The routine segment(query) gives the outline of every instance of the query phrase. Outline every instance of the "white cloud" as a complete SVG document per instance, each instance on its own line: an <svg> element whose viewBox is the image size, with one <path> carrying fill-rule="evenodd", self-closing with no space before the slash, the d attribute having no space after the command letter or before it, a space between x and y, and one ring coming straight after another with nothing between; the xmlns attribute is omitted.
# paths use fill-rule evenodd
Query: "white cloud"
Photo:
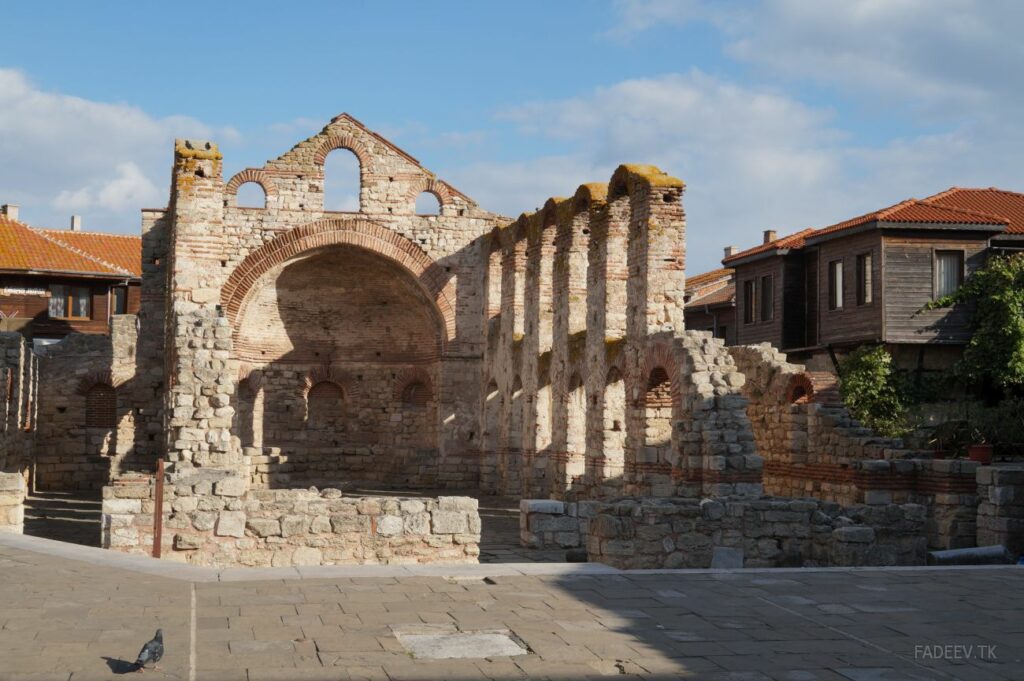
<svg viewBox="0 0 1024 681"><path fill-rule="evenodd" d="M976 116L989 107L998 116L1010 106L1019 114L1024 105L1024 73L1017 67L1024 59L1024 44L1019 39L1019 28L1024 22L1024 4L1014 0L772 0L753 3L711 2L704 0L619 0L615 34L633 35L661 24L683 25L702 20L715 25L722 33L727 54L752 66L760 74L792 79L807 79L852 96L885 96L863 102L865 109L907 108L930 118L957 118L966 112Z"/></svg>
<svg viewBox="0 0 1024 681"><path fill-rule="evenodd" d="M92 182L88 185L73 191L65 190L60 192L53 203L56 208L81 211L86 211L98 207L117 212L135 210L143 206L156 205L167 198L161 196L156 186L146 177L135 163L130 161L117 164L114 177Z"/></svg>
<svg viewBox="0 0 1024 681"><path fill-rule="evenodd" d="M522 133L566 149L564 153L522 162L478 164L449 174L454 183L487 207L512 216L541 205L550 194L569 195L581 181L607 181L614 167L623 162L653 163L688 182L684 200L688 223L688 260L691 272L716 267L724 245L754 246L763 229L775 228L785 233L811 226L822 226L914 196L922 197L956 184L1024 188L1024 177L1012 149L1022 148L1023 134L982 125L961 125L944 131L866 144L840 127L832 110L813 107L771 89L743 86L694 71L687 74L625 81L581 97L524 105L503 113L501 117L518 125Z"/></svg>
<svg viewBox="0 0 1024 681"><path fill-rule="evenodd" d="M69 210L84 214L87 229L133 232L140 228L139 208L165 205L174 137L207 138L231 143L241 138L234 128L214 128L186 116L155 117L132 105L99 102L39 89L18 70L0 68L0 184L0 201L21 204L23 217L32 224L64 226Z"/></svg>

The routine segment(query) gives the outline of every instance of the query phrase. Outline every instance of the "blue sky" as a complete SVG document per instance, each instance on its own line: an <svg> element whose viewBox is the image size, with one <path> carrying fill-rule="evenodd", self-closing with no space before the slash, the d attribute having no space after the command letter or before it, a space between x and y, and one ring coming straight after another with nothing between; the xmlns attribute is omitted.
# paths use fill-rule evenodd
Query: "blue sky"
<svg viewBox="0 0 1024 681"><path fill-rule="evenodd" d="M4 8L4 36L0 51L0 202L20 203L23 217L32 224L63 226L71 213L83 214L88 229L136 232L139 207L164 205L173 136L207 137L221 143L227 174L268 160L321 128L332 116L345 110L394 141L487 208L513 216L540 205L548 195L569 195L580 182L606 180L618 162L652 162L685 179L690 273L715 267L725 244L753 245L764 228L791 231L832 222L956 184L1024 190L1020 158L1024 51L1015 33L1024 18L1020 3L964 0L705 2L694 0L591 2L338 2L246 3L244 10L225 3L8 3Z"/></svg>

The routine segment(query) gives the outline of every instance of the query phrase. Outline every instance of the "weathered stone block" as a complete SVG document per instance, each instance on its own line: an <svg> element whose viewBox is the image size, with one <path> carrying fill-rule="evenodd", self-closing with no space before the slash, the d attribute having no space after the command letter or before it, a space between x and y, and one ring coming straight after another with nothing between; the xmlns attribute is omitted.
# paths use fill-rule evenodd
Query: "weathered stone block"
<svg viewBox="0 0 1024 681"><path fill-rule="evenodd" d="M243 537L246 524L246 517L244 512L236 511L221 511L217 517L215 532L216 536L222 536Z"/></svg>

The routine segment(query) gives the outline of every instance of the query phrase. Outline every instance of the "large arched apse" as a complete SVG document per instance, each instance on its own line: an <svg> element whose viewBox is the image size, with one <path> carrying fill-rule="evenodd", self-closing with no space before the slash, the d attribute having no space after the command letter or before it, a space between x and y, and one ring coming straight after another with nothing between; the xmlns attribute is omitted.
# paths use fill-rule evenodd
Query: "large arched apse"
<svg viewBox="0 0 1024 681"><path fill-rule="evenodd" d="M401 265L372 251L349 245L336 245L313 251L283 263L263 274L252 287L236 317L235 354L249 369L262 371L262 418L239 427L252 443L262 443L253 483L279 487L303 485L333 486L364 483L404 486L429 484L436 473L438 446L438 411L436 390L444 326L435 304L413 275ZM422 376L414 391L406 385L410 374ZM238 417L248 417L255 410L243 409Z"/></svg>

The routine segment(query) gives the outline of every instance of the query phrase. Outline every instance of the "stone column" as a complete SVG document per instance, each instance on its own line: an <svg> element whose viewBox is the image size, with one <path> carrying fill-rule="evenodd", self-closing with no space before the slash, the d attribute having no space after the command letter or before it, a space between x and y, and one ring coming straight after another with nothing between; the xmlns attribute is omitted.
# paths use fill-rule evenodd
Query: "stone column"
<svg viewBox="0 0 1024 681"><path fill-rule="evenodd" d="M226 470L237 476L248 478L238 443L230 435L234 409L231 403L235 392L238 367L232 356L232 330L219 305L226 260L224 252L222 158L215 145L202 141L176 140L172 193L173 221L170 248L170 322L168 326L169 424L172 439L168 451L168 459L179 473L189 467L207 467Z"/></svg>

